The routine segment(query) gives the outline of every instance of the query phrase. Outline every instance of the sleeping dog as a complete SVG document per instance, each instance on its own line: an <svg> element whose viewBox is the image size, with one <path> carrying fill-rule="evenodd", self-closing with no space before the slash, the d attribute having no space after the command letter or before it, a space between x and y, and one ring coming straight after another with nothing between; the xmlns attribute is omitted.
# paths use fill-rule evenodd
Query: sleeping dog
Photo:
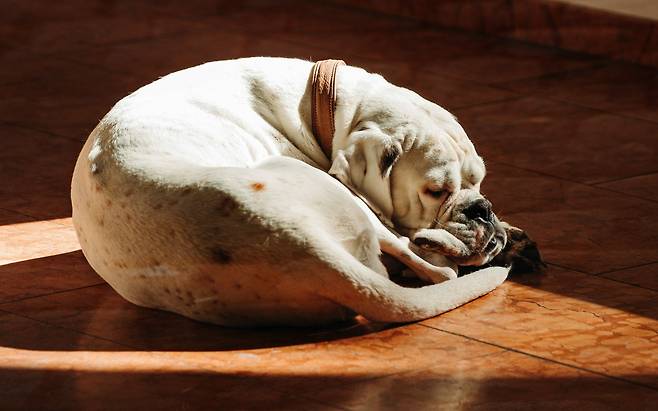
<svg viewBox="0 0 658 411"><path fill-rule="evenodd" d="M121 296L138 305L172 311L202 321L231 326L285 325L319 325L347 319L359 313L374 321L403 322L423 319L456 307L492 290L506 279L508 268L490 267L456 279L456 265L486 265L507 243L506 231L479 190L485 174L485 165L453 115L409 90L392 85L382 77L351 66L332 64L330 113L323 118L330 128L328 143L318 139L315 121L323 106L316 101L318 86L317 65L302 60L278 58L250 58L210 63L173 73L140 89L118 102L92 131L78 159L72 181L73 220L84 254L91 265ZM420 277L436 284L416 289L401 287L390 280L380 258L382 251L392 255Z"/></svg>

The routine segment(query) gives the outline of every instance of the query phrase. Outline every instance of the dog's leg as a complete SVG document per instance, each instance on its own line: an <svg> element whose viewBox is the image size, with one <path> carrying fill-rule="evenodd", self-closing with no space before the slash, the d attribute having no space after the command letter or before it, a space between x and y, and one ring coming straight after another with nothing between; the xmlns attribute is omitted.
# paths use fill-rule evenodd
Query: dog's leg
<svg viewBox="0 0 658 411"><path fill-rule="evenodd" d="M371 205L366 204L360 196L354 196L355 200L366 214L369 220L374 227L382 251L390 255L399 261L415 273L419 278L432 283L439 283L451 279L457 278L456 266L446 261L446 265L434 265L420 257L416 252L419 249L406 237L397 235L390 230L380 221L380 217L375 214Z"/></svg>
<svg viewBox="0 0 658 411"><path fill-rule="evenodd" d="M448 231L441 229L421 229L414 234L413 240L414 244L423 248L440 254L453 256L457 257L470 255L470 251L466 244L465 244Z"/></svg>
<svg viewBox="0 0 658 411"><path fill-rule="evenodd" d="M386 232L379 232L382 230L377 230L381 250L396 258L416 274L419 278L432 283L439 283L451 279L457 278L457 273L446 260L446 266L436 266L418 256L418 255L412 248L414 246L407 237L397 237L383 226L382 227Z"/></svg>

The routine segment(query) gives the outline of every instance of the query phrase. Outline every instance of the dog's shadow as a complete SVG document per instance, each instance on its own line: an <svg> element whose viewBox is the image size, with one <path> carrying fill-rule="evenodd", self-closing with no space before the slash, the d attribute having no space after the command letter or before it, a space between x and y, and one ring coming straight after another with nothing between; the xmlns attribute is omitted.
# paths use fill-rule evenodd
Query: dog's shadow
<svg viewBox="0 0 658 411"><path fill-rule="evenodd" d="M282 327L278 328L231 328L198 322L173 313L136 306L122 298L96 275L86 262L80 251L67 253L8 264L0 267L0 277L9 282L0 295L0 346L29 350L64 351L78 350L91 351L99 350L200 351L222 351L245 350L317 343L357 337L392 328L397 325L371 322L359 316L350 321L328 326L309 328Z"/></svg>

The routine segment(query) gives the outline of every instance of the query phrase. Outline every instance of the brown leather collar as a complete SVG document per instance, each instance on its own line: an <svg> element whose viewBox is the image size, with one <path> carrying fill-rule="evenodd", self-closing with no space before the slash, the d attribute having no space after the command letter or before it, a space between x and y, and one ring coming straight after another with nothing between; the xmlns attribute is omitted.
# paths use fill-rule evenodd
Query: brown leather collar
<svg viewBox="0 0 658 411"><path fill-rule="evenodd" d="M312 129L314 136L327 156L331 161L332 155L332 143L335 131L335 126L334 115L336 107L336 77L337 67L346 64L341 60L323 60L315 63L312 72Z"/></svg>

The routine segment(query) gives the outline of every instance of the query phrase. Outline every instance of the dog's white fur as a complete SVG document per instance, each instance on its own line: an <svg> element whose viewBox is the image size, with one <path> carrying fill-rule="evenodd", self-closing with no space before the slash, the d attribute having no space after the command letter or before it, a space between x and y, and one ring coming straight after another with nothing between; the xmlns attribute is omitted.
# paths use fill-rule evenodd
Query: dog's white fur
<svg viewBox="0 0 658 411"><path fill-rule="evenodd" d="M454 262L440 256L444 266L432 266L416 256L414 245L392 233L346 186L351 187L386 220L411 237L428 232L442 238L442 253L449 256L454 248L460 248L461 257L486 262L502 245L482 251L495 233L453 218L457 206L477 198L485 167L461 128L448 112L405 89L395 87L379 76L354 67L339 67L336 125L332 159L327 158L310 131L310 62L289 59L255 58L210 63L171 74L141 89L117 103L90 135L76 163L72 184L73 220L85 255L92 267L121 295L135 304L173 311L198 320L233 326L322 324L344 319L359 313L373 320L398 322L418 320L449 310L488 292L505 280L507 268L493 267L456 279ZM379 257L382 250L394 255L423 278L442 283L416 289L401 287L390 281Z"/></svg>

